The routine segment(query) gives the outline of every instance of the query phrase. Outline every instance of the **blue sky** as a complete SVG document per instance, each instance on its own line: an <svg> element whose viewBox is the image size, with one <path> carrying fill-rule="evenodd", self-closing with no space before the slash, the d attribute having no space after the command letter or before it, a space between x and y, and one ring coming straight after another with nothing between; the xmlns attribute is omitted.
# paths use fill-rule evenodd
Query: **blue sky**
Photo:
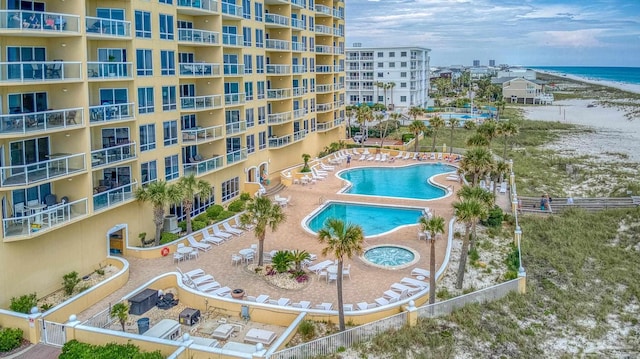
<svg viewBox="0 0 640 359"><path fill-rule="evenodd" d="M419 46L431 48L431 66L458 64L469 65L477 58L485 66L489 59L495 59L497 64L552 66L631 66L640 67L640 0L346 0L346 46L351 47L354 42L360 42L365 46Z"/></svg>

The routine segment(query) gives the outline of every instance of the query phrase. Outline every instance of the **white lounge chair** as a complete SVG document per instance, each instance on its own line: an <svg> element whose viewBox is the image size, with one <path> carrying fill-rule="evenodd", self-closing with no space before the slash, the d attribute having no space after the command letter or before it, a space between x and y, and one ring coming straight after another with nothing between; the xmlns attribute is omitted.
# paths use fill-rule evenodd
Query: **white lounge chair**
<svg viewBox="0 0 640 359"><path fill-rule="evenodd" d="M226 221L222 223L224 230L229 233L237 235L241 235L244 231L231 227L227 220Z"/></svg>
<svg viewBox="0 0 640 359"><path fill-rule="evenodd" d="M461 178L457 175L455 174L451 174L446 177L446 180L452 181L456 181L457 183L460 179Z"/></svg>
<svg viewBox="0 0 640 359"><path fill-rule="evenodd" d="M325 165L324 163L320 162L320 167L324 170L329 171L333 171L335 170L335 166Z"/></svg>
<svg viewBox="0 0 640 359"><path fill-rule="evenodd" d="M205 283L200 285L196 285L196 289L202 292L208 293L215 290L219 289L221 285L220 284L220 283L213 281L214 282Z"/></svg>
<svg viewBox="0 0 640 359"><path fill-rule="evenodd" d="M393 157L396 159L401 159L403 156L403 151L399 151L399 153L395 156Z"/></svg>
<svg viewBox="0 0 640 359"><path fill-rule="evenodd" d="M201 241L207 243L216 245L220 245L224 243L226 241L222 238L211 235L208 231L209 230L204 229L202 233L203 233L203 237Z"/></svg>
<svg viewBox="0 0 640 359"><path fill-rule="evenodd" d="M416 292L420 291L420 288L412 287L399 283L395 283L391 285L390 289L399 293L407 293L412 294Z"/></svg>
<svg viewBox="0 0 640 359"><path fill-rule="evenodd" d="M360 161L365 161L367 157L367 155L366 154L362 154L358 159Z"/></svg>
<svg viewBox="0 0 640 359"><path fill-rule="evenodd" d="M176 267L176 268L178 271L180 273L190 279L192 279L200 277L206 275L206 273L204 270L200 269L196 269L183 273L180 268Z"/></svg>
<svg viewBox="0 0 640 359"><path fill-rule="evenodd" d="M223 297L228 295L231 293L231 289L229 287L225 286L226 287L219 288L211 292L209 292L207 293L217 295Z"/></svg>
<svg viewBox="0 0 640 359"><path fill-rule="evenodd" d="M500 184L499 193L504 194L502 193L507 193L507 182L501 182Z"/></svg>
<svg viewBox="0 0 640 359"><path fill-rule="evenodd" d="M311 302L309 301L299 301L301 302L294 303L290 306L298 308L306 309L311 307Z"/></svg>
<svg viewBox="0 0 640 359"><path fill-rule="evenodd" d="M431 271L420 268L414 268L411 273L412 276L419 276L430 277L430 272Z"/></svg>
<svg viewBox="0 0 640 359"><path fill-rule="evenodd" d="M192 278L191 281L197 286L215 282L214 276L206 274L208 275L200 276L202 277Z"/></svg>
<svg viewBox="0 0 640 359"><path fill-rule="evenodd" d="M206 252L207 251L208 251L213 247L209 244L197 242L194 237L190 235L191 236L187 236L187 239L190 245L193 247Z"/></svg>
<svg viewBox="0 0 640 359"><path fill-rule="evenodd" d="M405 156L401 158L404 160L408 160L411 156L411 153L409 152L408 152L404 155Z"/></svg>
<svg viewBox="0 0 640 359"><path fill-rule="evenodd" d="M214 236L226 239L229 239L233 236L229 233L228 233L221 231L217 224L210 227L213 231Z"/></svg>
<svg viewBox="0 0 640 359"><path fill-rule="evenodd" d="M403 284L414 287L417 287L421 289L424 289L429 287L429 283L408 277L404 277L401 281L401 284Z"/></svg>
<svg viewBox="0 0 640 359"><path fill-rule="evenodd" d="M346 276L351 280L350 273L351 264L349 264L345 267L344 267L342 272L343 278Z"/></svg>

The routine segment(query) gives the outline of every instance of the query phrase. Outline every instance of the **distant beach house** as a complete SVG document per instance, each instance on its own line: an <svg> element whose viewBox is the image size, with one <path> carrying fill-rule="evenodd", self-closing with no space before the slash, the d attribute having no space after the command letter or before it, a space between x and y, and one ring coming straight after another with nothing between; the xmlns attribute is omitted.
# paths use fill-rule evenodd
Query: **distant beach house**
<svg viewBox="0 0 640 359"><path fill-rule="evenodd" d="M502 86L503 101L510 103L533 104L552 104L554 99L552 93L547 93L545 88L546 82L539 80L523 78L523 77L501 77L497 78L493 78L491 82Z"/></svg>

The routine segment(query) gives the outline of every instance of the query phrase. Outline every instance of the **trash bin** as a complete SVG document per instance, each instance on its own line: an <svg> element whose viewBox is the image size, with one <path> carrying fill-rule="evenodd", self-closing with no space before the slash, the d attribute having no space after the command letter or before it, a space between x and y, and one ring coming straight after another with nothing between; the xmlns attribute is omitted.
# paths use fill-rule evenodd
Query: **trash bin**
<svg viewBox="0 0 640 359"><path fill-rule="evenodd" d="M149 318L142 318L138 320L137 321L138 329L138 333L141 334L142 334L149 330L149 326L150 320Z"/></svg>

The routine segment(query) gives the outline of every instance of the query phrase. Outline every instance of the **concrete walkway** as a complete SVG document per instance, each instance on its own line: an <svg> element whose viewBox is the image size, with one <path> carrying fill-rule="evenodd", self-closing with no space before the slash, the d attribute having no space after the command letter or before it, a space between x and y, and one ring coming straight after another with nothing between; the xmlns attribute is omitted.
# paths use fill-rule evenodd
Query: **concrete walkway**
<svg viewBox="0 0 640 359"><path fill-rule="evenodd" d="M58 358L61 353L61 349L57 347L50 346L40 343L35 345L31 345L23 350L19 352L6 357L3 359L54 359Z"/></svg>

